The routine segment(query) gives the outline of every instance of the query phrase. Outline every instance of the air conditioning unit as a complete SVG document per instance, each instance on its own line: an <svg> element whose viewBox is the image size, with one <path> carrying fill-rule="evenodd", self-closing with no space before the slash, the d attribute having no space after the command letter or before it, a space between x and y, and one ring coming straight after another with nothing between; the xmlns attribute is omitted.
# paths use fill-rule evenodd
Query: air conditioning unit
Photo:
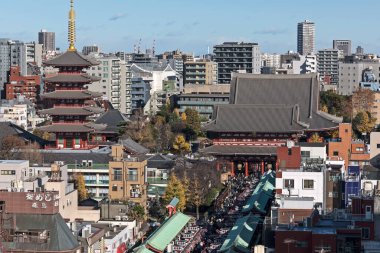
<svg viewBox="0 0 380 253"><path fill-rule="evenodd" d="M121 216L115 216L115 220L120 221L121 221Z"/></svg>

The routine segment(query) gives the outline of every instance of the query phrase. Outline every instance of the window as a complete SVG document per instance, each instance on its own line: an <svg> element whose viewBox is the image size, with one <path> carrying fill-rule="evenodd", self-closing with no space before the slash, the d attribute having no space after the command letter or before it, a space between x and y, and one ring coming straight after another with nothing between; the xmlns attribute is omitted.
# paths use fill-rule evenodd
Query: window
<svg viewBox="0 0 380 253"><path fill-rule="evenodd" d="M113 171L113 180L116 181L122 181L122 169L120 168L114 168Z"/></svg>
<svg viewBox="0 0 380 253"><path fill-rule="evenodd" d="M103 73L103 78L108 78L108 74L107 73Z"/></svg>
<svg viewBox="0 0 380 253"><path fill-rule="evenodd" d="M338 156L339 154L339 152L337 151L333 151L333 156Z"/></svg>
<svg viewBox="0 0 380 253"><path fill-rule="evenodd" d="M292 154L292 149L290 148L288 148L288 155L291 156Z"/></svg>
<svg viewBox="0 0 380 253"><path fill-rule="evenodd" d="M15 170L2 170L1 173L1 175L15 175L15 173L16 175Z"/></svg>
<svg viewBox="0 0 380 253"><path fill-rule="evenodd" d="M370 229L368 228L362 228L362 239L369 239L370 237Z"/></svg>
<svg viewBox="0 0 380 253"><path fill-rule="evenodd" d="M284 179L284 189L288 188L293 189L294 187L294 179Z"/></svg>
<svg viewBox="0 0 380 253"><path fill-rule="evenodd" d="M117 185L113 185L112 187L112 191L117 191Z"/></svg>
<svg viewBox="0 0 380 253"><path fill-rule="evenodd" d="M377 144L377 149L380 149L380 144Z"/></svg>
<svg viewBox="0 0 380 253"><path fill-rule="evenodd" d="M295 247L298 248L307 248L308 246L308 242L306 241L298 241L295 243Z"/></svg>
<svg viewBox="0 0 380 253"><path fill-rule="evenodd" d="M137 181L138 179L138 170L135 168L131 168L129 169L128 170L128 181Z"/></svg>
<svg viewBox="0 0 380 253"><path fill-rule="evenodd" d="M77 137L75 139L75 145L80 145L80 139L81 138Z"/></svg>
<svg viewBox="0 0 380 253"><path fill-rule="evenodd" d="M303 181L303 189L314 189L314 180L306 179L304 180Z"/></svg>

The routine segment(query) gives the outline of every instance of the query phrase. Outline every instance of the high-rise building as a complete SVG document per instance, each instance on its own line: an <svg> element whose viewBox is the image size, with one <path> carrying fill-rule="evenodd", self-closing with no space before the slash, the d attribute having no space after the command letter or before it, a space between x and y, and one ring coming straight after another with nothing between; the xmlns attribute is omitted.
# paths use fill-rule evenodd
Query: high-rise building
<svg viewBox="0 0 380 253"><path fill-rule="evenodd" d="M338 49L343 51L343 55L346 56L352 55L351 54L351 40L333 40L333 49Z"/></svg>
<svg viewBox="0 0 380 253"><path fill-rule="evenodd" d="M99 46L95 45L91 45L93 46L84 46L82 50L82 54L87 55L89 55L91 53L100 53L100 49Z"/></svg>
<svg viewBox="0 0 380 253"><path fill-rule="evenodd" d="M53 32L49 32L46 30L42 29L38 34L38 43L43 45L43 53L55 51L56 50L55 45L55 33Z"/></svg>
<svg viewBox="0 0 380 253"><path fill-rule="evenodd" d="M12 66L19 66L21 75L25 76L27 75L28 63L34 63L38 66L41 66L42 62L42 45L34 42L26 43L20 41L16 41L8 39L0 39L0 91L3 91L4 85L8 80L8 73Z"/></svg>
<svg viewBox="0 0 380 253"><path fill-rule="evenodd" d="M303 22L298 23L297 36L297 52L302 55L307 55L307 54L315 52L315 26L314 22L313 22L306 20Z"/></svg>
<svg viewBox="0 0 380 253"><path fill-rule="evenodd" d="M198 84L202 85L211 84L216 84L217 82L217 65L215 62L211 61L198 61L196 62L185 62L184 67L184 85L191 84Z"/></svg>
<svg viewBox="0 0 380 253"><path fill-rule="evenodd" d="M339 81L339 60L343 58L343 52L342 50L334 49L322 49L324 50L319 50L317 54L317 69L323 82L326 84L330 85L338 85Z"/></svg>
<svg viewBox="0 0 380 253"><path fill-rule="evenodd" d="M250 43L226 42L222 44L214 46L214 53L215 55L214 60L218 65L218 83L230 83L231 79L231 72L243 72L257 74L261 74L261 57L260 46L256 43Z"/></svg>
<svg viewBox="0 0 380 253"><path fill-rule="evenodd" d="M356 49L356 54L359 55L364 55L364 48L363 48L360 46L359 45Z"/></svg>

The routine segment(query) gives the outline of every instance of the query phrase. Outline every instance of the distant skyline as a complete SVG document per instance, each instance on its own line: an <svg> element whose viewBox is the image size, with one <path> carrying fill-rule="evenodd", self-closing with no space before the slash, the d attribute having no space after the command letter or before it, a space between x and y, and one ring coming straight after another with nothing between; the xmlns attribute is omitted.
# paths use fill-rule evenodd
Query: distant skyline
<svg viewBox="0 0 380 253"><path fill-rule="evenodd" d="M307 2L300 0L233 0L123 0L75 0L75 8L77 16L77 35L76 48L81 51L84 45L98 45L103 52L127 51L131 53L141 37L141 49L151 48L154 40L156 45L156 52L179 49L197 54L206 54L209 46L211 53L213 45L228 41L256 42L260 44L262 52L275 53L283 53L289 50L297 51L297 23L306 20L314 21L316 28L316 50L327 48L332 48L332 39L345 39L352 40L352 52L359 45L363 47L366 53L373 53L380 54L380 36L376 31L380 1L372 0L323 0ZM38 41L38 33L42 28L56 33L56 46L64 50L68 48L67 35L67 19L69 8L69 0L18 0L16 6L15 1L6 0L1 2L2 14L0 18L0 38L7 38L25 41Z"/></svg>

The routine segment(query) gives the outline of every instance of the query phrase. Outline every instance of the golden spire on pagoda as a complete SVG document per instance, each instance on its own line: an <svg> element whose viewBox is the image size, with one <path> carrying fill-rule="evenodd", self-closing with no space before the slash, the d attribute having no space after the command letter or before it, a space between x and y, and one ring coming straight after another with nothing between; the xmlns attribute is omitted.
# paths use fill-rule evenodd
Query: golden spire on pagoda
<svg viewBox="0 0 380 253"><path fill-rule="evenodd" d="M76 51L75 45L74 45L76 37L75 26L75 17L74 4L74 0L70 0L71 5L70 6L69 18L68 25L68 41L70 44L68 51Z"/></svg>

